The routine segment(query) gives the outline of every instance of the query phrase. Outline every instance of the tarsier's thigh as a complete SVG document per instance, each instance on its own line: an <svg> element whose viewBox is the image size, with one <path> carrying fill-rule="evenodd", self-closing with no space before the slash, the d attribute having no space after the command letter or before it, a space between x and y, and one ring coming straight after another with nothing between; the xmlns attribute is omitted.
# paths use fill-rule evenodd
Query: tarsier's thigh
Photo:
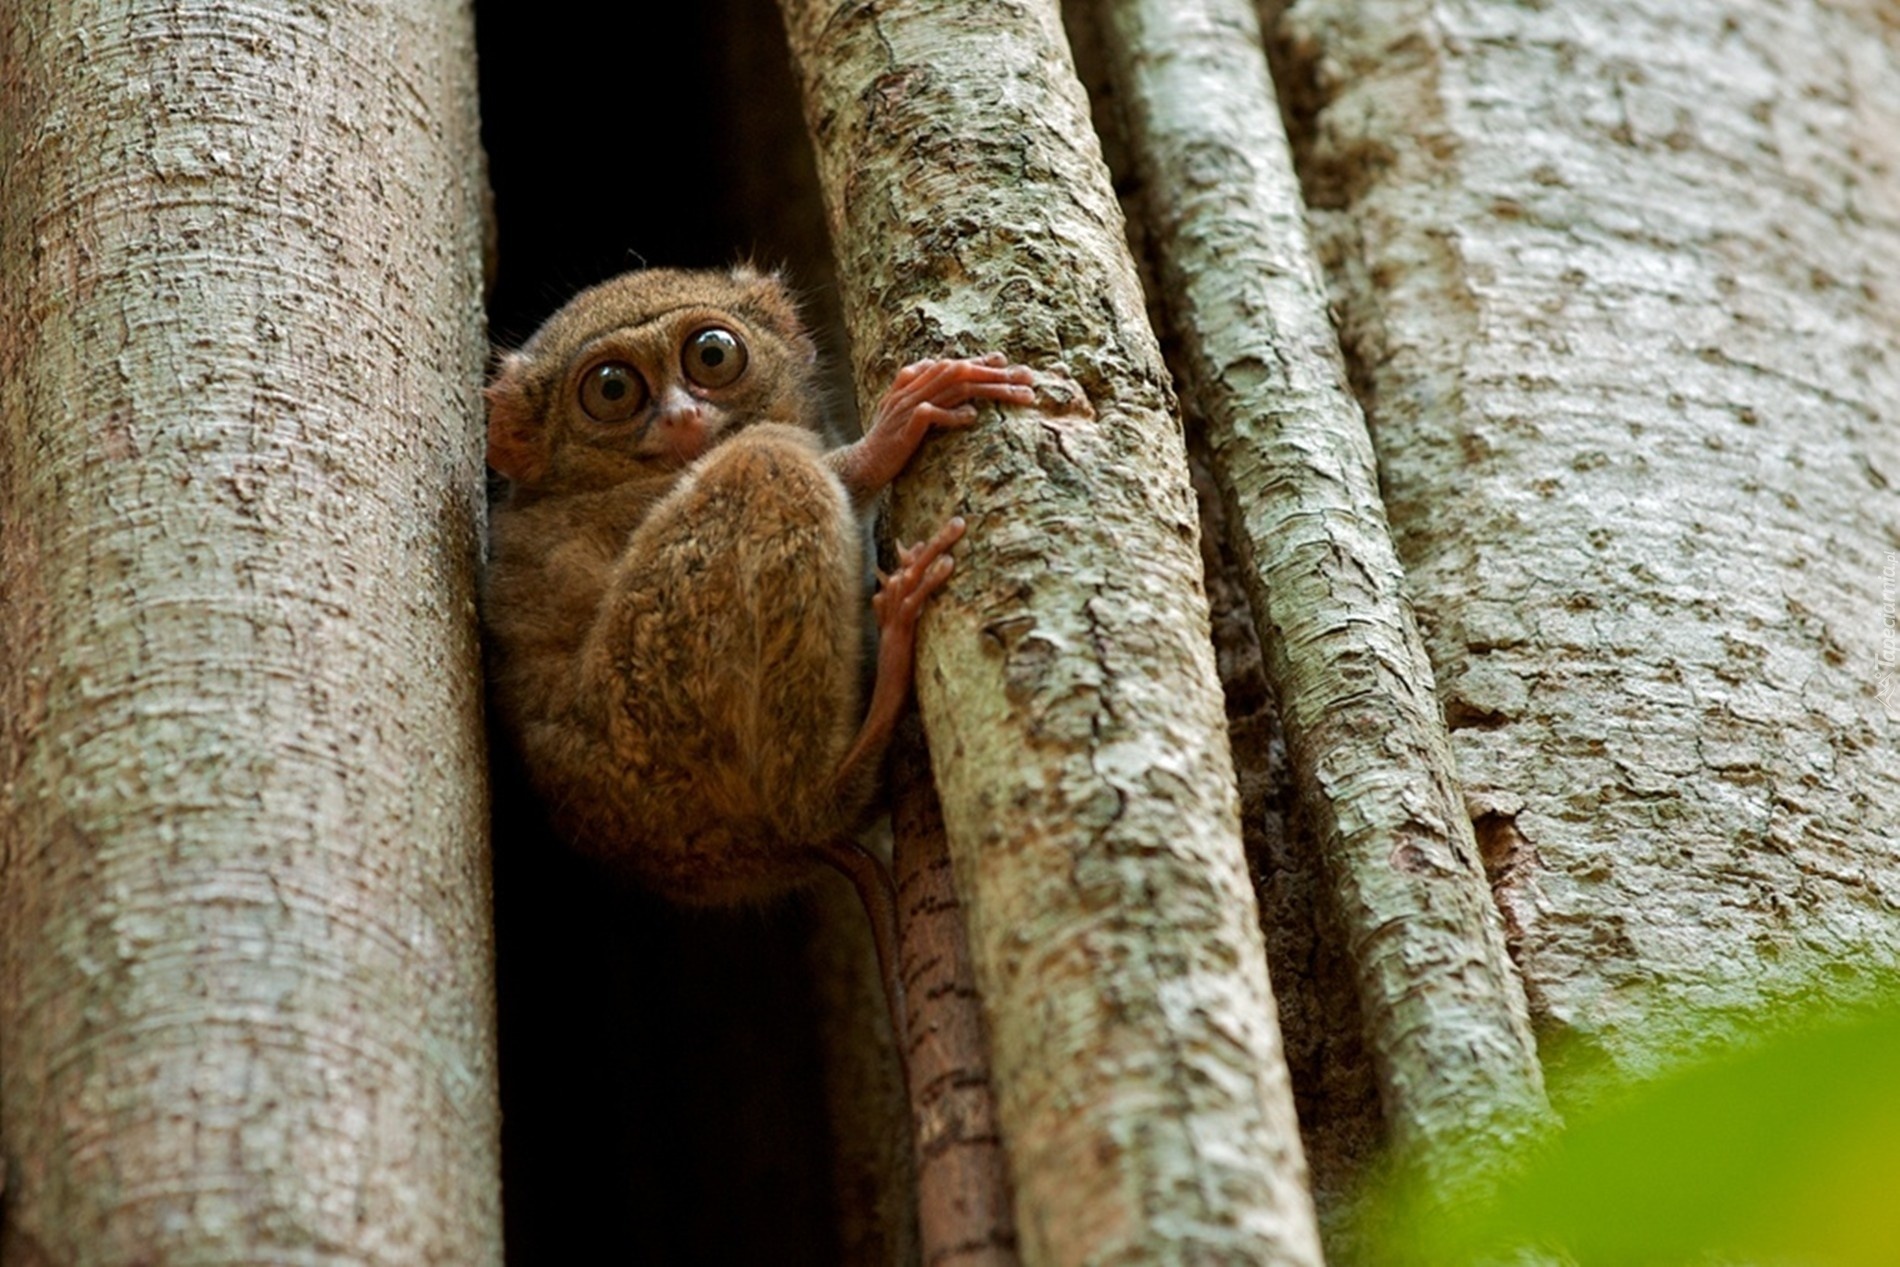
<svg viewBox="0 0 1900 1267"><path fill-rule="evenodd" d="M618 609L608 620L612 743L632 759L653 814L688 802L742 828L749 820L779 836L801 837L825 827L830 775L853 736L858 719L863 597L858 529L843 488L821 461L815 438L791 428L759 425L713 450L638 528L628 546Z"/></svg>

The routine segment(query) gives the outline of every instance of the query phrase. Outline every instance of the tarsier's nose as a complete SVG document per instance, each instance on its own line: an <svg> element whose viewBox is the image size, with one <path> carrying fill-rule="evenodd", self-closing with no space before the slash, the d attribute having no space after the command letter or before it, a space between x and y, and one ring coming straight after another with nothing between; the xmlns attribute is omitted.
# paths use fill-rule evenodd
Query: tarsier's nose
<svg viewBox="0 0 1900 1267"><path fill-rule="evenodd" d="M704 404L677 387L666 393L660 401L652 424L653 434L682 459L689 461L699 456L708 446L712 432L711 422Z"/></svg>

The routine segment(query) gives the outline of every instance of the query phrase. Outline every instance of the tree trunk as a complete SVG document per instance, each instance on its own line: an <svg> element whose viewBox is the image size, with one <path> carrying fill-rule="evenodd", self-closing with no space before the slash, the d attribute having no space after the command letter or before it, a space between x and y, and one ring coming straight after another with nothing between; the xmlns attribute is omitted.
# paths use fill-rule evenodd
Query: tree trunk
<svg viewBox="0 0 1900 1267"><path fill-rule="evenodd" d="M472 35L465 7L447 3L277 13L202 2L60 6L20 0L0 18L0 713L7 809L0 849L0 1114L7 1168L6 1253L9 1263L254 1262L461 1264L497 1262L500 1250L484 757L473 585L480 527L481 238Z"/></svg>
<svg viewBox="0 0 1900 1267"><path fill-rule="evenodd" d="M1380 445L1389 505L1454 734L1456 757L1535 1015L1565 1058L1641 1070L1690 1034L1705 1038L1822 975L1891 968L1900 958L1900 752L1878 698L1883 582L1900 534L1900 346L1900 54L1890 5L1809 0L1532 6L1475 0L1305 0L1289 14L1280 55L1295 100L1308 202L1332 212L1331 252L1354 369Z"/></svg>
<svg viewBox="0 0 1900 1267"><path fill-rule="evenodd" d="M1125 0L1109 6L1108 42L1167 300L1237 540L1305 814L1331 875L1394 1141L1419 1160L1449 1161L1445 1147L1481 1134L1500 1147L1540 1117L1541 1073L1516 978L1456 782L1429 664L1402 591L1403 576L1387 534L1370 441L1346 382L1251 6L1244 0Z"/></svg>
<svg viewBox="0 0 1900 1267"><path fill-rule="evenodd" d="M992 1038L1003 1137L1014 1177L1025 1262L1317 1262L1313 1217L1240 841L1232 773L1199 576L1195 511L1165 372L1149 330L1114 202L1052 3L971 8L788 0L783 4L827 200L862 403L911 358L994 350L1072 375L1069 406L988 416L971 435L935 438L894 497L895 534L912 540L956 510L971 521L956 579L927 616L918 664L919 695Z"/></svg>

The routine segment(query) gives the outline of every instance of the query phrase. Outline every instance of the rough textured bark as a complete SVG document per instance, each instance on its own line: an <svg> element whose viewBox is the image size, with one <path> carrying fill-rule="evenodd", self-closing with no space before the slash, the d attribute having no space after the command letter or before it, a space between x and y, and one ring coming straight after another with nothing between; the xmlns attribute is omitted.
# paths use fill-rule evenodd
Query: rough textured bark
<svg viewBox="0 0 1900 1267"><path fill-rule="evenodd" d="M1376 1075L1358 1008L1356 980L1322 864L1300 807L1245 588L1248 567L1240 562L1208 455L1190 413L1190 456L1202 511L1204 560L1241 799L1243 838L1261 912L1261 926L1322 1237L1331 1262L1369 1166L1386 1153L1387 1136Z"/></svg>
<svg viewBox="0 0 1900 1267"><path fill-rule="evenodd" d="M1382 1153L1386 1131L1356 1003L1356 986L1319 859L1303 819L1243 577L1250 568L1240 558L1213 472L1206 428L1193 393L1181 401L1190 465L1200 514L1203 568L1209 595L1213 640L1227 706L1228 730L1240 793L1243 841L1260 909L1261 928L1323 1241L1345 1213L1368 1165ZM1091 0L1063 0L1064 26L1125 215L1154 326L1176 383L1188 379L1180 341L1170 333L1148 222L1102 37L1104 7Z"/></svg>
<svg viewBox="0 0 1900 1267"><path fill-rule="evenodd" d="M915 1137L919 1236L922 1261L936 1267L1014 1267L1020 1261L1007 1159L999 1128L986 1031L942 816L919 727L912 717L901 729L892 768L896 794L892 828L900 844L894 863L901 920L912 1131Z"/></svg>
<svg viewBox="0 0 1900 1267"><path fill-rule="evenodd" d="M0 842L0 1117L7 1169L7 1261L478 1264L500 1259L484 780L472 583L480 523L481 239L472 38L459 3L281 10L186 2L57 5L27 0L0 8L0 771L7 805Z"/></svg>
<svg viewBox="0 0 1900 1267"><path fill-rule="evenodd" d="M971 521L957 577L925 620L918 689L991 1034L1003 1133L1013 1172L1025 1262L1317 1262L1313 1218L1238 832L1234 789L1199 577L1195 516L1169 391L1053 4L876 4L786 0L784 7L824 186L862 400L914 356L1001 350L1028 363L1067 368L1087 405L987 417L972 434L934 439L894 498L895 532L909 540L956 509Z"/></svg>
<svg viewBox="0 0 1900 1267"><path fill-rule="evenodd" d="M1169 309L1233 525L1305 815L1328 865L1393 1140L1419 1159L1479 1132L1508 1139L1540 1117L1543 1085L1523 999L1451 765L1448 738L1383 514L1370 438L1348 387L1251 6L1244 0L1126 0L1110 5L1107 38Z"/></svg>
<svg viewBox="0 0 1900 1267"><path fill-rule="evenodd" d="M1651 1065L1674 1031L1708 1031L1823 972L1844 976L1900 961L1900 751L1879 700L1883 574L1900 539L1900 348L1900 45L1891 4L1766 0L1524 5L1476 0L1306 0L1289 12L1282 55L1303 120L1302 171L1312 204L1339 211L1331 250L1351 352L1381 452L1391 513L1454 733L1456 757L1538 1023L1575 1040L1558 1051L1628 1069Z"/></svg>

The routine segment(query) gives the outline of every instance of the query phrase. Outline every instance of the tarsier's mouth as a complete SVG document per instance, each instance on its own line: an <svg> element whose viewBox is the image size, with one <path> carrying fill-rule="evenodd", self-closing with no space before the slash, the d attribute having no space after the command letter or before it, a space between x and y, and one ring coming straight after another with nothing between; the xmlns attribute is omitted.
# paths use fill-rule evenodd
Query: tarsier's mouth
<svg viewBox="0 0 1900 1267"><path fill-rule="evenodd" d="M689 464L708 451L729 428L720 427L708 417L702 408L687 413L662 415L654 419L649 428L645 446L654 456L676 460L681 465Z"/></svg>

